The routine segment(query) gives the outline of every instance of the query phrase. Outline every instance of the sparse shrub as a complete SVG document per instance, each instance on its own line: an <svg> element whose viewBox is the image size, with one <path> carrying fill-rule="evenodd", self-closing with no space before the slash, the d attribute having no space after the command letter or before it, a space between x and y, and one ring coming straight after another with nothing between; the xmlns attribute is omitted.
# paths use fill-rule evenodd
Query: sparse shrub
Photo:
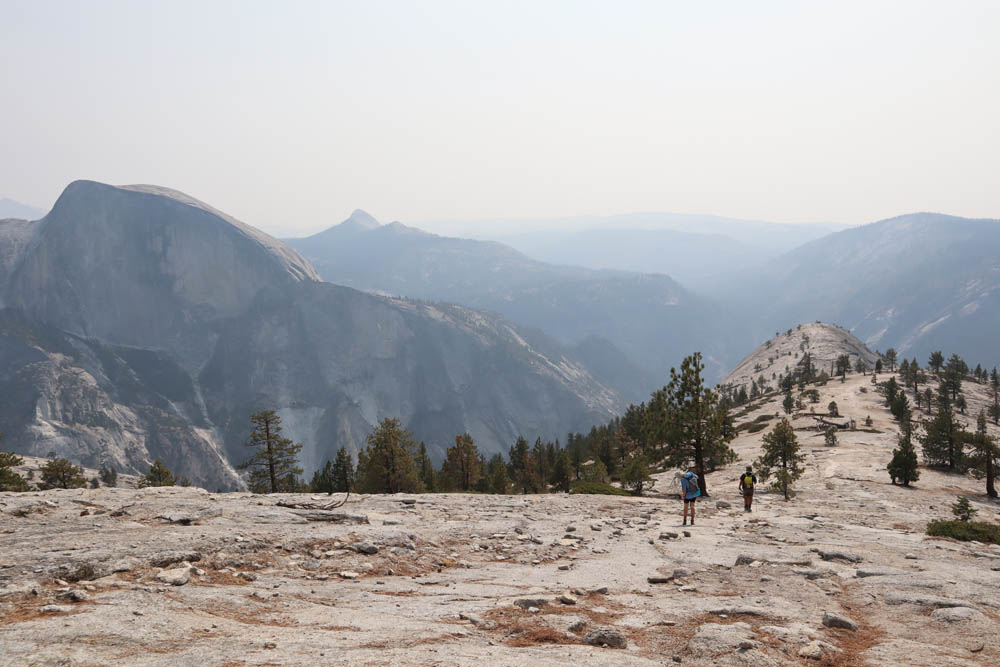
<svg viewBox="0 0 1000 667"><path fill-rule="evenodd" d="M96 489L100 487L100 482L98 478L99 477L94 477L89 480L89 485L91 489Z"/></svg>
<svg viewBox="0 0 1000 667"><path fill-rule="evenodd" d="M9 452L0 451L0 491L24 492L29 490L29 486L25 480L12 469L15 467L23 464L23 458Z"/></svg>
<svg viewBox="0 0 1000 667"><path fill-rule="evenodd" d="M146 474L138 480L137 484L138 488L172 486L176 485L176 479L171 471L163 464L161 460L156 459Z"/></svg>
<svg viewBox="0 0 1000 667"><path fill-rule="evenodd" d="M837 403L835 401L831 401L828 405L828 412L830 416L835 417L839 417L839 411Z"/></svg>
<svg viewBox="0 0 1000 667"><path fill-rule="evenodd" d="M573 484L570 494L588 494L609 495L628 496L633 495L625 490L606 483L592 481L580 481Z"/></svg>
<svg viewBox="0 0 1000 667"><path fill-rule="evenodd" d="M824 434L825 445L829 447L835 446L838 444L837 433L837 427L829 427Z"/></svg>
<svg viewBox="0 0 1000 667"><path fill-rule="evenodd" d="M117 471L107 466L102 466L99 470L99 477L101 482L104 486L111 487L117 486L117 481L118 475Z"/></svg>
<svg viewBox="0 0 1000 667"><path fill-rule="evenodd" d="M956 520L937 520L929 523L926 530L927 535L938 537L946 537L962 541L978 541L984 543L1000 544L1000 525L983 522Z"/></svg>
<svg viewBox="0 0 1000 667"><path fill-rule="evenodd" d="M859 389L860 393L868 393L868 389L865 387L860 387Z"/></svg>

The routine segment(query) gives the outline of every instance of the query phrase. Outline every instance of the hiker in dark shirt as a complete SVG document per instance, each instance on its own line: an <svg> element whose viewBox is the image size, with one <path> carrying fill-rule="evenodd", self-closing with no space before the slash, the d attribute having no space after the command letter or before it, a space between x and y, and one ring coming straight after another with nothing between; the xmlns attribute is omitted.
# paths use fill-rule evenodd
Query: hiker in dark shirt
<svg viewBox="0 0 1000 667"><path fill-rule="evenodd" d="M751 512L755 484L757 482L756 477L752 472L752 467L747 465L745 473L739 477L739 487L744 499L744 512Z"/></svg>

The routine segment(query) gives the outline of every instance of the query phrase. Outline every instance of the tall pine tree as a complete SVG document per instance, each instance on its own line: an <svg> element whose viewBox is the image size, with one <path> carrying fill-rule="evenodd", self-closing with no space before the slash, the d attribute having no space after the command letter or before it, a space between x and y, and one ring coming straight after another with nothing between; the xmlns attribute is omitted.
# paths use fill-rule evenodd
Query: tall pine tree
<svg viewBox="0 0 1000 667"><path fill-rule="evenodd" d="M795 481L800 478L805 469L801 467L804 457L800 452L800 447L791 424L784 418L769 432L763 436L762 455L755 461L754 468L765 482L773 475L775 480L771 486L782 492L787 502Z"/></svg>
<svg viewBox="0 0 1000 667"><path fill-rule="evenodd" d="M272 409L251 414L250 418L253 428L244 446L256 449L250 458L238 467L249 471L248 484L252 492L259 493L293 492L297 490L295 476L302 474L302 470L297 464L297 457L302 445L281 436L281 419Z"/></svg>

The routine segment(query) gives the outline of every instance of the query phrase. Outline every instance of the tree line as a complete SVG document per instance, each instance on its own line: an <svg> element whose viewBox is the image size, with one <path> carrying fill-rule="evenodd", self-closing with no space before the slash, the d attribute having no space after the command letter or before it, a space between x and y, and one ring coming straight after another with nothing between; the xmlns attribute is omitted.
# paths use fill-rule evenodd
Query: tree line
<svg viewBox="0 0 1000 667"><path fill-rule="evenodd" d="M344 447L314 473L310 482L303 481L296 457L302 446L281 435L281 419L272 409L250 415L253 429L246 443L254 452L241 468L248 471L248 484L253 492L344 492L350 489L363 493L477 492L499 494L565 492L582 483L604 485L617 480L624 489L639 494L652 486L651 472L662 467L691 468L697 472L703 496L708 494L706 474L737 459L728 443L737 435L729 411L732 403L705 385L701 353L685 358L678 369L671 369L669 384L653 393L647 402L629 406L624 415L592 428L589 433L568 433L564 443L536 439L533 445L521 436L510 446L506 456L498 453L487 458L468 433L457 434L439 467L432 465L425 443L416 441L398 418L384 418L369 434L355 461Z"/></svg>

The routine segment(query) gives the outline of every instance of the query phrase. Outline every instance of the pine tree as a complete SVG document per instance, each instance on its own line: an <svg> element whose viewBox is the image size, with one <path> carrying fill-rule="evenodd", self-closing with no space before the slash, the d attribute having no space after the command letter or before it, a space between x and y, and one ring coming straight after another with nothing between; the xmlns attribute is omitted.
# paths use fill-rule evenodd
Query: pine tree
<svg viewBox="0 0 1000 667"><path fill-rule="evenodd" d="M795 406L795 402L790 392L786 392L782 403L783 409L786 414L791 414L793 411Z"/></svg>
<svg viewBox="0 0 1000 667"><path fill-rule="evenodd" d="M118 472L109 466L102 466L99 471L99 476L102 483L107 487L117 487Z"/></svg>
<svg viewBox="0 0 1000 667"><path fill-rule="evenodd" d="M889 372L894 372L897 358L897 354L894 348L890 348L885 351L884 357L886 362L889 367Z"/></svg>
<svg viewBox="0 0 1000 667"><path fill-rule="evenodd" d="M949 397L949 391L943 381L939 389L937 415L931 420L924 420L923 425L925 433L921 440L923 455L926 462L931 465L944 466L953 471L959 470L963 464L964 433L961 426L954 417Z"/></svg>
<svg viewBox="0 0 1000 667"><path fill-rule="evenodd" d="M706 386L702 376L704 369L701 353L697 352L682 361L680 372L671 368L671 379L669 385L653 394L650 403L651 410L655 402L654 428L658 440L667 444L665 462L668 466L688 468L693 462L702 496L708 497L706 478L707 468L714 462L730 462L736 459L736 455L728 444L734 437L732 430L726 428L728 410L716 392Z"/></svg>
<svg viewBox="0 0 1000 667"><path fill-rule="evenodd" d="M511 475L516 489L524 494L537 492L538 486L534 468L535 464L527 442L523 437L519 437L510 449L509 456Z"/></svg>
<svg viewBox="0 0 1000 667"><path fill-rule="evenodd" d="M156 459L146 474L139 479L139 487L158 487L173 486L177 484L177 480L172 472L160 459Z"/></svg>
<svg viewBox="0 0 1000 667"><path fill-rule="evenodd" d="M432 493L438 491L438 481L433 464L428 456L425 443L421 441L417 452L416 461L417 470L425 492Z"/></svg>
<svg viewBox="0 0 1000 667"><path fill-rule="evenodd" d="M1000 453L994 440L988 435L985 412L981 410L978 415L976 431L971 440L970 447L970 462L976 467L984 471L986 478L986 490L988 497L997 498L995 482L997 459Z"/></svg>
<svg viewBox="0 0 1000 667"><path fill-rule="evenodd" d="M955 402L962 387L962 381L968 371L968 368L964 361L956 354L952 354L944 368L944 381L951 395L951 400Z"/></svg>
<svg viewBox="0 0 1000 667"><path fill-rule="evenodd" d="M313 493L323 493L332 494L334 491L333 476L333 461L327 460L322 468L315 470L309 485L309 491Z"/></svg>
<svg viewBox="0 0 1000 667"><path fill-rule="evenodd" d="M28 483L18 474L12 469L23 464L23 458L13 453L0 450L0 492L6 491L11 492L24 492L30 489Z"/></svg>
<svg viewBox="0 0 1000 667"><path fill-rule="evenodd" d="M255 450L251 456L237 468L249 471L248 486L253 493L295 492L298 487L296 476L302 474L302 470L297 464L297 456L302 446L281 435L281 418L271 409L250 414L250 419L253 429L244 445Z"/></svg>
<svg viewBox="0 0 1000 667"><path fill-rule="evenodd" d="M897 448L893 450L892 457L887 469L893 484L900 483L904 486L909 486L911 482L917 481L919 477L917 454L912 439L912 427L907 414L907 419L901 422L902 426Z"/></svg>
<svg viewBox="0 0 1000 667"><path fill-rule="evenodd" d="M944 364L944 358L941 351L934 351L930 356L928 362L928 368L937 375L941 370Z"/></svg>
<svg viewBox="0 0 1000 667"><path fill-rule="evenodd" d="M557 456L552 472L551 481L552 485L557 491L566 492L570 491L571 477L571 464L569 456L565 450L561 450Z"/></svg>
<svg viewBox="0 0 1000 667"><path fill-rule="evenodd" d="M466 433L455 437L455 445L447 449L440 476L443 485L446 489L466 492L471 491L482 475L478 450L470 434Z"/></svg>
<svg viewBox="0 0 1000 667"><path fill-rule="evenodd" d="M993 404L988 408L988 414L993 420L995 425L1000 424L1000 403L995 399Z"/></svg>
<svg viewBox="0 0 1000 667"><path fill-rule="evenodd" d="M851 367L849 355L843 354L838 356L836 363L836 368L837 374L841 376L841 381L844 382L847 374Z"/></svg>
<svg viewBox="0 0 1000 667"><path fill-rule="evenodd" d="M402 427L399 418L384 418L367 437L364 452L364 468L360 455L357 476L358 489L365 493L420 493L423 489L413 457L418 445L412 440L412 434Z"/></svg>
<svg viewBox="0 0 1000 667"><path fill-rule="evenodd" d="M510 481L507 466L500 454L497 454L492 457L487 465L487 474L489 481L488 489L490 494L506 494L510 493Z"/></svg>
<svg viewBox="0 0 1000 667"><path fill-rule="evenodd" d="M837 435L837 428L834 426L830 426L824 433L825 446L836 446L838 442Z"/></svg>
<svg viewBox="0 0 1000 667"><path fill-rule="evenodd" d="M81 488L86 487L87 481L83 474L83 470L65 458L56 458L48 461L40 470L41 474L40 487L44 489L60 489Z"/></svg>
<svg viewBox="0 0 1000 667"><path fill-rule="evenodd" d="M967 522L971 520L978 510L972 507L969 500L966 496L962 495L957 497L956 501L951 507L953 515L960 521Z"/></svg>
<svg viewBox="0 0 1000 667"><path fill-rule="evenodd" d="M839 417L839 407L835 401L831 401L828 405L828 414L833 417Z"/></svg>
<svg viewBox="0 0 1000 667"><path fill-rule="evenodd" d="M630 491L636 495L642 495L643 491L652 487L654 482L649 472L649 468L648 463L645 458L641 456L637 456L630 460L624 468L622 476L622 487Z"/></svg>
<svg viewBox="0 0 1000 667"><path fill-rule="evenodd" d="M782 492L787 502L794 482L799 479L804 471L801 465L805 457L800 452L800 448L792 426L784 417L774 428L763 436L762 455L754 462L754 468L760 476L762 481L767 481L773 474L775 478L772 487Z"/></svg>

